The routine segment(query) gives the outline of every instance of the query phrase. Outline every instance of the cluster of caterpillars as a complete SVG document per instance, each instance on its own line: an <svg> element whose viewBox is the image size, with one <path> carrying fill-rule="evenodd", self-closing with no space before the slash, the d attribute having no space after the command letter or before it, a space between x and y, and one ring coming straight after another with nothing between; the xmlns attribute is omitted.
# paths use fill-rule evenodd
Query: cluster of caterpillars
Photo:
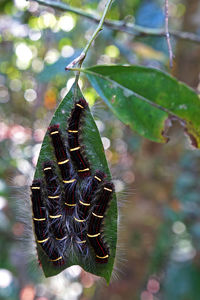
<svg viewBox="0 0 200 300"><path fill-rule="evenodd" d="M43 166L44 179L38 179L33 181L31 188L31 196L33 216L33 222L36 241L38 245L47 256L49 261L58 266L64 265L74 250L76 254L84 257L91 255L95 255L95 259L97 263L107 263L110 255L108 247L103 238L102 227L102 222L110 200L114 191L114 185L110 182L106 181L104 173L98 170L92 175L89 162L83 153L83 147L79 142L80 137L81 121L88 106L87 102L82 98L76 102L67 123L67 144L65 141L57 124L49 127L48 132L53 147L58 169L53 161L46 161ZM56 169L61 172L58 176Z"/></svg>

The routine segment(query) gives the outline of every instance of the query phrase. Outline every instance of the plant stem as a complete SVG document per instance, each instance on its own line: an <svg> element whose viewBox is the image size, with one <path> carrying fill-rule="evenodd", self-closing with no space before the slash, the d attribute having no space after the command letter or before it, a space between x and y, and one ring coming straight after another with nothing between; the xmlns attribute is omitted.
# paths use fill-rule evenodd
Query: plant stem
<svg viewBox="0 0 200 300"><path fill-rule="evenodd" d="M102 29L105 18L108 11L111 6L113 0L107 0L107 2L104 9L102 16L96 29L93 34L89 40L87 44L80 55L71 62L65 69L68 70L73 70L73 65L74 67L77 63L80 69L81 69L82 64L84 60L86 57L88 51L90 47L96 38L99 33ZM80 70L79 70L76 75L75 83L79 83L78 82L80 75Z"/></svg>
<svg viewBox="0 0 200 300"><path fill-rule="evenodd" d="M171 69L173 66L173 56L174 58L173 54L170 38L169 30L168 26L169 16L169 11L168 6L169 8L168 0L165 0L165 34L168 48L169 56L169 64Z"/></svg>
<svg viewBox="0 0 200 300"><path fill-rule="evenodd" d="M86 55L92 43L96 38L99 32L102 30L103 24L105 20L106 15L111 5L113 0L108 0L104 10L101 18L97 28L96 29L91 38L86 46L83 51L85 54Z"/></svg>
<svg viewBox="0 0 200 300"><path fill-rule="evenodd" d="M163 28L157 29L159 28L151 28L145 27L130 23L126 23L122 20L123 21L111 20L105 20L103 24L113 30L123 32L127 34L141 36L149 35L154 36L165 36L165 29ZM93 14L88 13L80 9L73 7L70 6L64 3L55 1L53 0L34 0L37 2L42 5L51 7L63 11L67 11L78 15L88 19L94 22L99 23L100 19L100 17ZM185 32L173 30L169 30L169 34L174 36L174 37L189 41L196 43L200 43L200 35L190 32Z"/></svg>

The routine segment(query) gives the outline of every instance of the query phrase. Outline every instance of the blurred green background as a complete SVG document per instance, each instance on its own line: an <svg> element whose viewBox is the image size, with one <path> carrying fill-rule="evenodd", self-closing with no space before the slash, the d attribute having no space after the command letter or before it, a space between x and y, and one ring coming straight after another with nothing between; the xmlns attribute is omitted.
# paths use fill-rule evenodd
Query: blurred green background
<svg viewBox="0 0 200 300"><path fill-rule="evenodd" d="M52 8L40 6L35 1L15 0L0 0L0 173L0 300L46 300L107 299L116 300L129 299L154 300L158 299L171 300L200 300L200 294L200 162L200 152L191 148L178 123L170 131L171 141L164 146L143 139L132 132L113 116L89 85L85 77L81 77L80 84L84 94L90 104L101 135L118 194L119 206L119 236L117 262L112 282L109 287L103 282L86 273L77 266L70 268L57 277L45 279L37 263L30 227L29 189L43 137L56 106L68 91L74 79L74 73L64 71L65 66L78 54L85 45L97 25L74 14L56 11ZM119 63L125 64L129 63L155 67L169 72L166 40L160 37L134 36L110 30L105 27L88 54L85 65ZM164 23L163 1L155 0L115 0L108 17L115 20L124 19L148 27L162 27ZM199 90L200 45L172 38L175 60L172 72L174 76ZM200 33L200 20L198 15L200 4L198 0L187 1L173 0L169 2L170 28ZM66 3L91 12L102 12L105 1L89 0L65 0Z"/></svg>

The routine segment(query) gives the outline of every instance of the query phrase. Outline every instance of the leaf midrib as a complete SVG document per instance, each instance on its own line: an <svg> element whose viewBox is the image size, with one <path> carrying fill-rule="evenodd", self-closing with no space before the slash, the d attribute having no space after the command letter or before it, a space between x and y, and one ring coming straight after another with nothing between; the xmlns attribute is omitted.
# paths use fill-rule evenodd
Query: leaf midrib
<svg viewBox="0 0 200 300"><path fill-rule="evenodd" d="M133 96L137 97L140 100L168 114L174 117L185 125L186 123L186 121L170 110L154 102L153 102L145 97L144 97L130 89L120 84L116 81L111 79L107 76L97 73L87 69L81 69L81 72L95 76L96 76L103 79L108 81L109 83L114 84L118 87L125 91Z"/></svg>

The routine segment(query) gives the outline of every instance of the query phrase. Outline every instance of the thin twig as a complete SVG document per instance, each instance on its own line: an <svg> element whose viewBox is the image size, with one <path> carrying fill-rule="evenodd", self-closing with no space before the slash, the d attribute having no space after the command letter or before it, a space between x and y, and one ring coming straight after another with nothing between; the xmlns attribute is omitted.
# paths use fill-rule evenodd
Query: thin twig
<svg viewBox="0 0 200 300"><path fill-rule="evenodd" d="M102 30L103 26L106 16L106 15L108 11L111 6L113 0L108 0L105 6L102 16L98 25L92 36L83 51L85 54L86 56L87 54L87 53L91 45L98 35L101 30Z"/></svg>
<svg viewBox="0 0 200 300"><path fill-rule="evenodd" d="M116 31L120 31L131 35L144 36L166 36L165 29L161 28L159 29L155 28L151 28L145 27L130 23L125 23L124 21L110 20L106 20L105 19L104 24L105 25L111 29ZM73 7L70 6L64 3L55 1L53 0L34 0L37 2L42 5L51 7L62 11L69 12L76 14L97 23L99 23L100 19L100 17L93 14L88 13L83 10ZM191 32L185 32L173 30L170 30L169 33L171 36L196 43L200 43L200 35L197 35Z"/></svg>
<svg viewBox="0 0 200 300"><path fill-rule="evenodd" d="M173 54L170 38L169 30L168 25L169 15L168 4L168 0L165 0L165 34L168 47L169 57L169 64L171 69L173 66L173 56L174 58Z"/></svg>
<svg viewBox="0 0 200 300"><path fill-rule="evenodd" d="M71 62L65 69L68 70L72 70L74 66L78 63L80 70L81 68L83 62L86 57L88 51L90 47L98 35L99 33L102 29L105 18L108 11L111 5L113 0L107 0L107 2L104 9L102 16L96 29L89 40L87 44L80 55ZM77 83L80 75L80 71L76 74L76 80L75 80Z"/></svg>
<svg viewBox="0 0 200 300"><path fill-rule="evenodd" d="M65 70L70 70L77 64L84 60L84 59L86 55L83 51L82 53L71 62L65 67Z"/></svg>

